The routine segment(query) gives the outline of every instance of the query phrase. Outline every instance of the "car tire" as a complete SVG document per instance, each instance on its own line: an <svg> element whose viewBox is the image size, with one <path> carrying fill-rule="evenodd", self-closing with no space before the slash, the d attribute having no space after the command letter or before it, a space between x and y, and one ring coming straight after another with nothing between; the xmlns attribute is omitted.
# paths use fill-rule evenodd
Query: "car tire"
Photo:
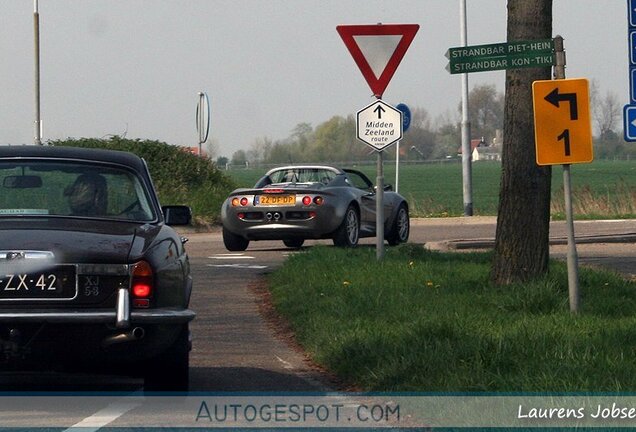
<svg viewBox="0 0 636 432"><path fill-rule="evenodd" d="M304 243L304 239L287 239L283 240L283 242L287 247L292 248L301 248Z"/></svg>
<svg viewBox="0 0 636 432"><path fill-rule="evenodd" d="M249 240L246 239L236 234L235 234L223 227L223 241L225 246L228 251L245 251L249 244Z"/></svg>
<svg viewBox="0 0 636 432"><path fill-rule="evenodd" d="M410 220L407 206L405 204L401 204L398 209L395 219L386 238L390 246L395 246L401 243L405 243L408 241L410 230Z"/></svg>
<svg viewBox="0 0 636 432"><path fill-rule="evenodd" d="M360 229L360 223L358 211L352 204L347 209L343 221L335 233L333 240L334 245L341 247L354 247L358 244Z"/></svg>
<svg viewBox="0 0 636 432"><path fill-rule="evenodd" d="M175 341L168 349L149 361L145 366L144 379L144 391L168 391L187 392L189 387L189 354L191 346L189 332L189 325L184 325Z"/></svg>

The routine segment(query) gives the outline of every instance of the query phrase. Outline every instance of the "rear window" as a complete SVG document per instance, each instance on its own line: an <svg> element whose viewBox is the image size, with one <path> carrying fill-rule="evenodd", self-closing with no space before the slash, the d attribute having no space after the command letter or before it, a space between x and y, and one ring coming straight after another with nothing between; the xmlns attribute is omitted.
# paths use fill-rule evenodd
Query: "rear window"
<svg viewBox="0 0 636 432"><path fill-rule="evenodd" d="M41 161L27 161L21 162L0 162L0 217L13 216L52 216L100 218L141 221L153 221L156 217L150 196L142 180L133 171L104 165L79 163L65 163Z"/></svg>
<svg viewBox="0 0 636 432"><path fill-rule="evenodd" d="M337 174L333 171L325 169L315 168L287 168L272 172L269 176L271 183L286 183L290 182L303 183L321 183L326 184L335 178Z"/></svg>

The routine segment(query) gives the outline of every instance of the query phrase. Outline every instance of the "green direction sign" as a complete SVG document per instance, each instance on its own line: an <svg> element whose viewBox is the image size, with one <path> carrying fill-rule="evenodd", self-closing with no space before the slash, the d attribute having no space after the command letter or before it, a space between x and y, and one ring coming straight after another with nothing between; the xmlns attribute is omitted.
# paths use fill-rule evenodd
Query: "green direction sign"
<svg viewBox="0 0 636 432"><path fill-rule="evenodd" d="M554 56L553 52L554 44L552 39L544 40L519 41L504 43L451 48L447 51L446 56L449 60L447 70L452 74L520 68L539 67L547 67L554 64Z"/></svg>

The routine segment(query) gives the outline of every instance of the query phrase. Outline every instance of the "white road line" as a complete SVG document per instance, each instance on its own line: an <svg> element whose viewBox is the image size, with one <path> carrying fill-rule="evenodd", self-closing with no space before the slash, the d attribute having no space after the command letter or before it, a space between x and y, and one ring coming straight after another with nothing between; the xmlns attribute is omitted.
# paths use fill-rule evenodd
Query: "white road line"
<svg viewBox="0 0 636 432"><path fill-rule="evenodd" d="M284 369L294 369L293 365L290 363L284 360L278 356L275 356L278 361L280 362L284 365Z"/></svg>
<svg viewBox="0 0 636 432"><path fill-rule="evenodd" d="M265 265L259 265L237 264L207 264L208 267L230 268L245 269L264 269L269 267Z"/></svg>
<svg viewBox="0 0 636 432"><path fill-rule="evenodd" d="M72 432L77 428L82 428L82 432L94 432L107 425L131 410L141 405L143 403L139 401L122 400L114 402L91 416L84 419L78 423L65 430L64 432Z"/></svg>
<svg viewBox="0 0 636 432"><path fill-rule="evenodd" d="M255 257L251 256L247 256L240 254L221 254L217 255L207 257L210 259L215 259L219 260L224 259L255 259Z"/></svg>

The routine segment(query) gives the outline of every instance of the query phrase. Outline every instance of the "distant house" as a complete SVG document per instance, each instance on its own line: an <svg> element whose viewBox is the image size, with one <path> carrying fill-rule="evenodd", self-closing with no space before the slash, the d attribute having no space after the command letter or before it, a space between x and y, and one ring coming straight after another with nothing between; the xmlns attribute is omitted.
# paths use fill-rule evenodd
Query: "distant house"
<svg viewBox="0 0 636 432"><path fill-rule="evenodd" d="M501 154L498 147L490 146L478 147L480 146L474 148L472 155L472 161L487 160L501 161Z"/></svg>
<svg viewBox="0 0 636 432"><path fill-rule="evenodd" d="M500 161L501 159L500 146L497 144L502 140L495 138L492 145L487 145L483 137L480 139L472 139L470 145L471 143L471 153L473 162L483 160L491 160ZM461 146L458 150L458 155L460 156L463 154Z"/></svg>

